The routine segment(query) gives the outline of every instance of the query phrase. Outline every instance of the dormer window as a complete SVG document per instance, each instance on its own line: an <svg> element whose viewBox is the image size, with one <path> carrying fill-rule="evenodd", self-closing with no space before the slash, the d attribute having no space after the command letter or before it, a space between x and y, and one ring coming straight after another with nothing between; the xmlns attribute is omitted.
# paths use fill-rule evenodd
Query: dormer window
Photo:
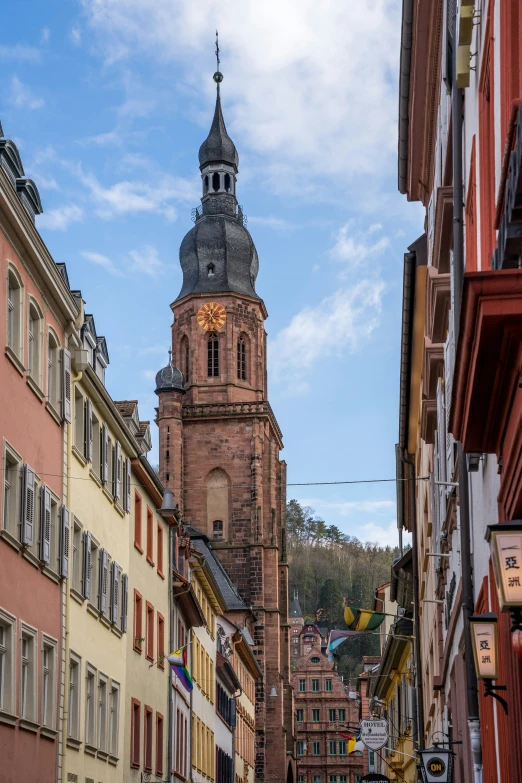
<svg viewBox="0 0 522 783"><path fill-rule="evenodd" d="M220 176L217 172L212 175L212 188L214 192L215 192L219 191L220 187Z"/></svg>
<svg viewBox="0 0 522 783"><path fill-rule="evenodd" d="M215 268L214 264L210 263L207 267L207 275L209 278L213 278L215 275Z"/></svg>

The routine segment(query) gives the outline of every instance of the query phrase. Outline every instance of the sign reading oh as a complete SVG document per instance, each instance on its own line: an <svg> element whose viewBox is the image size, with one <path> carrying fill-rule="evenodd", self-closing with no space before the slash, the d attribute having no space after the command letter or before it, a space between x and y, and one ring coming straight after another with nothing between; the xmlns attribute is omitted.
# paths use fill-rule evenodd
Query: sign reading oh
<svg viewBox="0 0 522 783"><path fill-rule="evenodd" d="M383 719L363 719L360 723L360 733L361 739L365 746L372 750L377 750L383 747L388 742L388 727L387 720Z"/></svg>

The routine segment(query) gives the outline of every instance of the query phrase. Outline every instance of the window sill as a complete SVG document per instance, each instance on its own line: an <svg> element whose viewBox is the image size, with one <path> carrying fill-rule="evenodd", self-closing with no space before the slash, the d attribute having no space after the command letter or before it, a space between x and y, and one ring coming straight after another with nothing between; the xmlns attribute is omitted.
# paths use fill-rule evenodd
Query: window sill
<svg viewBox="0 0 522 783"><path fill-rule="evenodd" d="M133 762L132 761L130 765L131 769L135 769L139 770L140 768L140 767L139 763Z"/></svg>
<svg viewBox="0 0 522 783"><path fill-rule="evenodd" d="M142 648L135 645L134 644L133 649L134 651L141 656L142 652Z"/></svg>
<svg viewBox="0 0 522 783"><path fill-rule="evenodd" d="M47 565L44 565L42 572L43 573L50 579L57 584L61 583L60 582L60 578L58 574Z"/></svg>
<svg viewBox="0 0 522 783"><path fill-rule="evenodd" d="M8 724L14 727L16 726L17 716L6 711L0 710L0 723Z"/></svg>
<svg viewBox="0 0 522 783"><path fill-rule="evenodd" d="M56 422L57 424L61 425L62 423L62 418L61 416L53 405L49 402L47 402L45 407L48 412L51 416Z"/></svg>
<svg viewBox="0 0 522 783"><path fill-rule="evenodd" d="M10 346L5 346L5 354L23 378L25 372L25 368L23 364L16 354Z"/></svg>
<svg viewBox="0 0 522 783"><path fill-rule="evenodd" d="M26 378L26 382L38 399L42 402L45 398L44 392L40 387L38 383L34 380L32 376L28 374Z"/></svg>
<svg viewBox="0 0 522 783"><path fill-rule="evenodd" d="M36 734L39 728L39 724L33 721L23 718L19 718L19 728L25 730L29 731Z"/></svg>
<svg viewBox="0 0 522 783"><path fill-rule="evenodd" d="M70 588L70 596L75 600L81 605L83 605L85 598L75 588L71 587Z"/></svg>
<svg viewBox="0 0 522 783"><path fill-rule="evenodd" d="M97 752L97 758L103 761L107 761L108 757L109 757L109 753L105 751L99 750Z"/></svg>
<svg viewBox="0 0 522 783"><path fill-rule="evenodd" d="M87 611L93 615L96 619L99 619L101 614L99 610L94 605L89 602L87 604Z"/></svg>
<svg viewBox="0 0 522 783"><path fill-rule="evenodd" d="M90 755L95 756L97 755L98 750L97 748L86 743L84 748L84 752Z"/></svg>
<svg viewBox="0 0 522 783"><path fill-rule="evenodd" d="M165 576L163 572L158 569L157 572L158 576L163 580L165 579Z"/></svg>
<svg viewBox="0 0 522 783"><path fill-rule="evenodd" d="M146 559L148 564L152 567L156 566L152 558L150 558L147 554L147 558Z"/></svg>
<svg viewBox="0 0 522 783"><path fill-rule="evenodd" d="M123 632L121 629L114 625L111 625L111 631L119 638L121 638L123 634Z"/></svg>
<svg viewBox="0 0 522 783"><path fill-rule="evenodd" d="M27 560L34 566L39 570L41 566L41 562L37 556L29 549L31 548L24 548L22 552L23 557Z"/></svg>
<svg viewBox="0 0 522 783"><path fill-rule="evenodd" d="M108 763L114 766L116 766L120 758L112 755L109 755L108 759Z"/></svg>
<svg viewBox="0 0 522 783"><path fill-rule="evenodd" d="M134 546L137 551L142 555L144 553L142 548L139 544L138 542L134 541Z"/></svg>
<svg viewBox="0 0 522 783"><path fill-rule="evenodd" d="M104 494L108 499L111 503L114 503L114 499L113 495L109 492L105 486L103 488L103 492Z"/></svg>
<svg viewBox="0 0 522 783"><path fill-rule="evenodd" d="M101 614L100 612L99 617L100 622L108 628L112 627L111 626L111 623L109 619L102 613Z"/></svg>
<svg viewBox="0 0 522 783"><path fill-rule="evenodd" d="M53 741L55 740L58 734L57 730L49 728L49 727L42 726L40 730L41 737L42 736Z"/></svg>
<svg viewBox="0 0 522 783"><path fill-rule="evenodd" d="M81 741L77 739L72 737L68 737L66 742L67 746L68 747L78 751L80 750L82 743Z"/></svg>
<svg viewBox="0 0 522 783"><path fill-rule="evenodd" d="M85 466L88 464L86 459L84 456L78 449L74 444L72 447L72 452L74 455L83 466Z"/></svg>
<svg viewBox="0 0 522 783"><path fill-rule="evenodd" d="M20 543L10 532L3 528L0 532L1 537L15 549L19 552L21 551L22 547Z"/></svg>
<svg viewBox="0 0 522 783"><path fill-rule="evenodd" d="M103 487L102 482L101 480L92 468L91 468L89 474L90 472L90 476L97 485L101 488Z"/></svg>
<svg viewBox="0 0 522 783"><path fill-rule="evenodd" d="M145 657L147 661L154 663L154 657L147 654Z"/></svg>
<svg viewBox="0 0 522 783"><path fill-rule="evenodd" d="M119 503L120 502L116 501L114 502L114 506L116 510L120 515L123 519L125 517L126 513L123 508Z"/></svg>

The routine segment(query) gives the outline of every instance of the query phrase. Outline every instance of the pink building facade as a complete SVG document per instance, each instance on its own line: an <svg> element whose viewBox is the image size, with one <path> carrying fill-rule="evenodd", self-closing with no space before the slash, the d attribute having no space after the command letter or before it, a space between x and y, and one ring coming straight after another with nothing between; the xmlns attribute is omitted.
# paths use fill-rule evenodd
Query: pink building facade
<svg viewBox="0 0 522 783"><path fill-rule="evenodd" d="M0 501L0 748L3 783L34 780L45 783L57 780L60 730L59 719L62 647L64 640L62 621L62 579L67 575L68 539L67 511L61 503L64 496L63 459L63 419L71 415L65 380L70 379L70 357L65 349L67 330L77 317L78 308L67 284L65 267L55 264L35 227L35 215L42 211L37 189L31 180L26 179L16 145L3 137L0 126L0 288L1 303L0 334L0 430L2 453L2 491Z"/></svg>

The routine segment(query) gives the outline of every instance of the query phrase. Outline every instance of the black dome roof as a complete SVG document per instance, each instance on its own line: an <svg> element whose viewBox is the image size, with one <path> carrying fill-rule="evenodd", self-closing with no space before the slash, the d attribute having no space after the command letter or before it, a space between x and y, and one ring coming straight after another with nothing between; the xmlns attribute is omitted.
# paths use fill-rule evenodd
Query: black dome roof
<svg viewBox="0 0 522 783"><path fill-rule="evenodd" d="M183 273L183 285L178 299L193 293L234 292L258 298L254 288L259 266L258 255L251 236L248 231L237 218L226 214L204 215L197 220L196 224L187 234L183 240L180 249L180 263Z"/></svg>
<svg viewBox="0 0 522 783"><path fill-rule="evenodd" d="M169 364L160 370L156 375L156 386L155 393L158 394L164 391L175 391L184 392L184 380L183 375L180 370L173 366L169 359Z"/></svg>

